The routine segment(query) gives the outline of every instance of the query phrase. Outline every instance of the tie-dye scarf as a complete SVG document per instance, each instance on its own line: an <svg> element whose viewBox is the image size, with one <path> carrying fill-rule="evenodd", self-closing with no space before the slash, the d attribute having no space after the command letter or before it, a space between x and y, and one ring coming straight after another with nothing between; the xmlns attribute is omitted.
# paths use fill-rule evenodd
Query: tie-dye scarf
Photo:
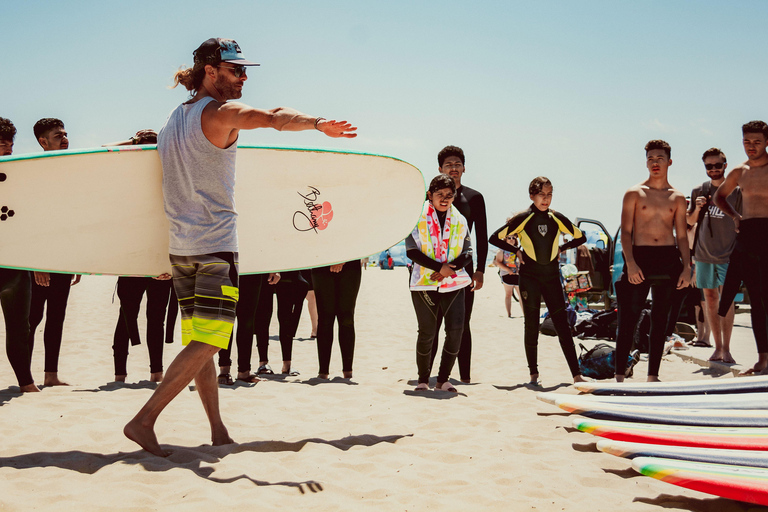
<svg viewBox="0 0 768 512"><path fill-rule="evenodd" d="M462 252L468 231L466 220L453 205L447 212L444 226L441 231L439 219L433 205L430 201L425 201L421 216L417 225L411 235L423 254L438 262L450 262L459 257ZM434 271L414 263L414 267L411 276L410 289L414 291L423 290L433 290L437 288L439 292L448 292L457 290L467 286L471 283L471 279L464 269L456 269L454 276L445 278L439 282L429 278Z"/></svg>

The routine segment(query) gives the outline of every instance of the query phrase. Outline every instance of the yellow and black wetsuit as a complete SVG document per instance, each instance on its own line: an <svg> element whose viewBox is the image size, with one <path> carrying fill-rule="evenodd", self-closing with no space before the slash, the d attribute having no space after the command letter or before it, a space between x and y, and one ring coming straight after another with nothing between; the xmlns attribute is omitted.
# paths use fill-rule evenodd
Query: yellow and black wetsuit
<svg viewBox="0 0 768 512"><path fill-rule="evenodd" d="M581 374L565 309L566 305L559 272L558 257L560 252L583 244L587 240L582 232L563 215L552 210L542 211L532 205L526 210L517 214L506 224L494 232L489 239L489 243L504 250L517 250L504 239L511 234L518 234L523 252L519 284L525 315L525 329L524 340L527 360L531 375L538 374L537 352L540 306L543 297L553 322L564 354L573 376ZM573 240L560 247L559 242L561 233L572 236Z"/></svg>

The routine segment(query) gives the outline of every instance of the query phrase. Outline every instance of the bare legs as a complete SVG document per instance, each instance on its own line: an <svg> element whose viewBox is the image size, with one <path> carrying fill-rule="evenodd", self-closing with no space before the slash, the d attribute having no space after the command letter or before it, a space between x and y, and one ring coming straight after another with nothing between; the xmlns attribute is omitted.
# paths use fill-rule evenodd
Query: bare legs
<svg viewBox="0 0 768 512"><path fill-rule="evenodd" d="M718 314L719 301L722 287L714 289L703 289L706 305L705 310L705 316L710 326L710 329L715 341L715 350L713 354L710 358L710 361L722 361L726 363L736 363L730 353L730 340L734 322L735 308L732 302L726 316L722 319Z"/></svg>
<svg viewBox="0 0 768 512"><path fill-rule="evenodd" d="M170 402L194 379L198 391L211 426L213 445L233 443L220 416L215 366L212 359L219 349L213 346L198 342L192 340L178 355L169 367L164 379L147 402L138 413L124 428L124 434L130 439L149 452L162 457L169 455L159 445L154 430L155 423L159 415Z"/></svg>

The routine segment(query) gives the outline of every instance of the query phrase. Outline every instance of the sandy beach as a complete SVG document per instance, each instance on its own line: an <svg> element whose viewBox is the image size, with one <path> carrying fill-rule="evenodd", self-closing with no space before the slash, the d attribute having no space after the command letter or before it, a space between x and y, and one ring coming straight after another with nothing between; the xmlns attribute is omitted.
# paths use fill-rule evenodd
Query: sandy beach
<svg viewBox="0 0 768 512"><path fill-rule="evenodd" d="M507 319L503 303L503 291L495 270L488 269L485 286L476 296L473 317L473 383L467 386L457 382L458 396L442 392L414 393L416 321L407 286L407 270L398 267L395 271L365 270L356 313L357 340L353 380L342 380L340 354L334 348L330 381L317 381L317 355L305 309L294 346L293 366L302 372L299 377L274 376L255 385L245 384L220 388L222 415L236 444L212 448L207 421L196 392L185 389L160 417L156 431L163 447L173 452L167 459L148 454L122 435L122 428L152 393L145 345L130 348L127 384L114 384L111 343L119 306L113 299L116 277L86 276L71 291L58 375L72 385L21 395L6 357L0 363L0 510L162 511L254 508L261 510L448 510L639 511L682 510L719 512L761 510L754 506L679 488L635 473L628 461L596 451L596 437L570 429L572 416L535 399L536 392L523 385L529 379L523 351L523 318ZM556 337L540 337L539 359L544 389L576 394ZM731 373L712 370L670 354L662 360L661 380L733 378ZM42 325L38 330L32 368L37 383L43 380ZM733 342L755 352L751 332L742 320L739 316ZM272 322L271 365L281 367L276 316ZM174 345L166 345L165 368L181 348L179 334ZM646 366L640 362L634 373L644 377Z"/></svg>

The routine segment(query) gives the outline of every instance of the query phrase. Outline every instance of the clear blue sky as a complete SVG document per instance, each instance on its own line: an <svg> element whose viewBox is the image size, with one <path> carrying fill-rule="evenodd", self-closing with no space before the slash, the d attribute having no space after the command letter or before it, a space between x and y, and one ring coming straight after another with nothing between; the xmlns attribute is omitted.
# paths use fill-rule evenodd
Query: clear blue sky
<svg viewBox="0 0 768 512"><path fill-rule="evenodd" d="M173 72L181 65L192 65L192 51L209 36L237 39L246 57L263 65L250 73L242 101L256 107L290 106L312 115L349 120L359 127L358 139L332 140L317 133L279 133L264 129L241 134L240 144L329 148L392 155L416 165L429 180L437 171L436 153L448 143L463 147L467 157L465 184L482 192L487 201L489 229L499 227L510 213L528 206L527 184L535 175L546 175L555 183L553 207L570 217L597 217L613 231L618 227L623 191L646 178L644 146L649 139L663 138L672 144L671 183L686 194L706 178L700 156L711 145L723 148L731 165L744 160L739 126L752 119L768 120L764 39L768 17L768 2L762 1L396 1L151 1L2 1L3 40L0 116L10 118L18 127L15 154L40 151L32 132L33 123L41 117L60 117L66 124L72 148L85 148L128 137L141 128L160 128L169 112L188 97L183 89L168 90Z"/></svg>

